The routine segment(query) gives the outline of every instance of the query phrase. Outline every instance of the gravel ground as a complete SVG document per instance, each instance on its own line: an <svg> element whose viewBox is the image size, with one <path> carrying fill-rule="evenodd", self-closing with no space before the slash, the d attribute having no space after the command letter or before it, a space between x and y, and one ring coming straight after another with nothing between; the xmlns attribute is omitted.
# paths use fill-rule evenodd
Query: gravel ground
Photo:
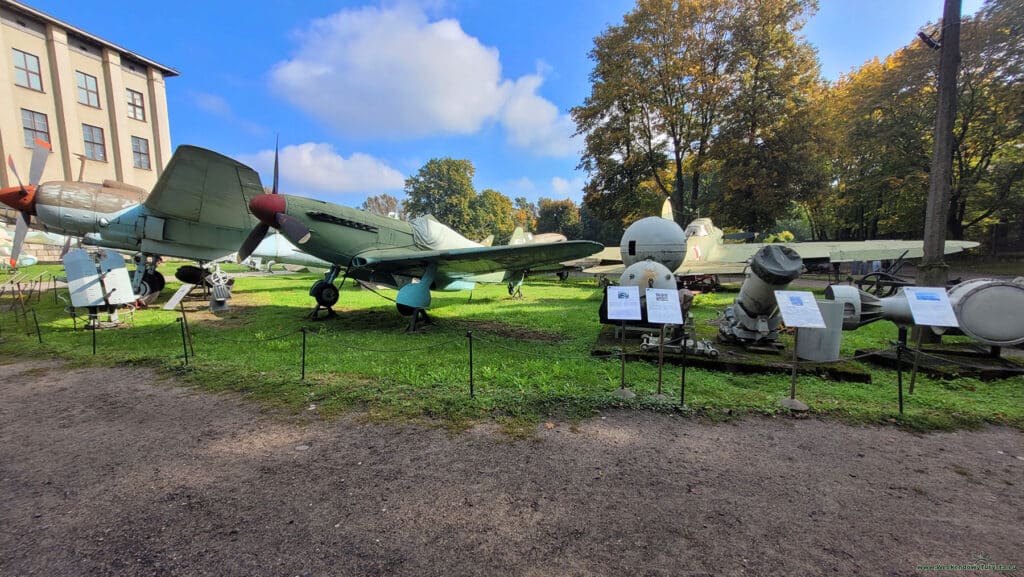
<svg viewBox="0 0 1024 577"><path fill-rule="evenodd" d="M0 367L5 376L0 386L0 570L2 576L121 575L445 575L587 576L592 575L910 575L954 574L917 569L920 564L966 564L982 556L991 563L1024 565L1024 432L1007 428L915 436L893 427L854 427L816 419L746 418L726 424L645 412L613 411L579 424L547 423L528 440L511 440L489 425L452 435L439 428L361 424L356 416L329 422L267 412L239 397L194 391L141 368L71 369L57 361L26 361Z"/></svg>

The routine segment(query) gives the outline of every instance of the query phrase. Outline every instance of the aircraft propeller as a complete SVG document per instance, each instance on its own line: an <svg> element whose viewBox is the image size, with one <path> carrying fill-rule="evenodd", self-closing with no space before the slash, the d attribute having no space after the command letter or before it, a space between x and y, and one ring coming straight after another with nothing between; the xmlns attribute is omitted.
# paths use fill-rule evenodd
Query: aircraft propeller
<svg viewBox="0 0 1024 577"><path fill-rule="evenodd" d="M29 170L29 181L27 187L21 180L17 172L12 156L8 155L8 165L15 178L18 182L18 186L0 190L0 196L6 204L18 208L15 233L11 250L10 263L12 267L16 266L18 257L28 231L32 215L35 211L35 192L43 173L51 148L50 144L38 138L34 140L34 147Z"/></svg>
<svg viewBox="0 0 1024 577"><path fill-rule="evenodd" d="M308 227L299 220L286 213L285 200L278 193L279 171L279 158L278 145L275 143L275 158L272 193L253 197L249 203L249 209L260 221L251 231L239 249L237 255L237 261L242 262L251 255L272 227L280 231L284 237L294 244L303 244L309 240L311 233Z"/></svg>

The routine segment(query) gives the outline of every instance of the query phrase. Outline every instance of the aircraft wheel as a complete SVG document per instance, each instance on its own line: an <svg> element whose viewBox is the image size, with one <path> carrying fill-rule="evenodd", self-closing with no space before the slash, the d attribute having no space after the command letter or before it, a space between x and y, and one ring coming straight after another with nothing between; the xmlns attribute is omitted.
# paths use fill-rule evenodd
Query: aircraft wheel
<svg viewBox="0 0 1024 577"><path fill-rule="evenodd" d="M141 291L143 295L159 293L164 287L166 283L163 275L157 272L151 273L144 273L142 282Z"/></svg>
<svg viewBox="0 0 1024 577"><path fill-rule="evenodd" d="M191 265L184 265L179 267L175 273L176 278L183 283L192 284L200 284L204 276L204 270L199 267Z"/></svg>
<svg viewBox="0 0 1024 577"><path fill-rule="evenodd" d="M333 284L325 281L319 281L314 286L311 292L319 305L325 307L331 307L336 304L339 298L339 291Z"/></svg>

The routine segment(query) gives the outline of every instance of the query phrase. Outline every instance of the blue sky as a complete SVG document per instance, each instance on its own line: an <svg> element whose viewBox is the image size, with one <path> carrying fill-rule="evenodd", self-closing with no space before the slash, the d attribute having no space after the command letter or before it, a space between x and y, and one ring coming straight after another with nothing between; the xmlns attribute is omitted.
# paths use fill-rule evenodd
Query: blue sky
<svg viewBox="0 0 1024 577"><path fill-rule="evenodd" d="M186 1L174 2L27 0L27 4L181 72L181 77L167 79L172 145L195 144L238 158L260 171L265 183L271 183L274 136L281 136L281 190L357 207L367 196L387 192L400 197L404 179L434 157L469 158L476 168L476 189L494 188L511 197L581 199L585 175L575 170L579 147L567 112L589 95L592 39L630 10L634 2L623 0L442 0L366 2L344 1ZM824 77L833 80L876 56L882 58L913 40L919 27L941 18L942 0L820 0L820 7L803 32L818 49ZM963 0L963 13L974 14L982 0ZM138 10L145 9L154 17L137 18Z"/></svg>

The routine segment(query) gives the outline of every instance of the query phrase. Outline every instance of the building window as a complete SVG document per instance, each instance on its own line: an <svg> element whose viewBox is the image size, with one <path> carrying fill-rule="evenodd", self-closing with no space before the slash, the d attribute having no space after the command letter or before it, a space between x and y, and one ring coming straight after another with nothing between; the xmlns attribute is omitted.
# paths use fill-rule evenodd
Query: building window
<svg viewBox="0 0 1024 577"><path fill-rule="evenodd" d="M23 128L25 146L30 147L34 147L34 140L37 138L49 143L50 141L47 116L44 114L21 108Z"/></svg>
<svg viewBox="0 0 1024 577"><path fill-rule="evenodd" d="M83 123L83 135L85 147L85 155L87 159L102 161L106 161L105 154L104 138L102 128L89 125Z"/></svg>
<svg viewBox="0 0 1024 577"><path fill-rule="evenodd" d="M20 86L32 89L38 91L42 91L42 85L39 60L37 56L12 48L15 71L15 83Z"/></svg>
<svg viewBox="0 0 1024 577"><path fill-rule="evenodd" d="M76 77L78 96L78 102L92 107L99 108L99 98L97 81L96 77L84 73L76 70Z"/></svg>
<svg viewBox="0 0 1024 577"><path fill-rule="evenodd" d="M145 169L147 170L151 169L148 139L132 136L133 163L135 168Z"/></svg>
<svg viewBox="0 0 1024 577"><path fill-rule="evenodd" d="M144 101L142 93L130 89L126 89L127 93L128 113L128 117L131 118L142 121L146 121Z"/></svg>

